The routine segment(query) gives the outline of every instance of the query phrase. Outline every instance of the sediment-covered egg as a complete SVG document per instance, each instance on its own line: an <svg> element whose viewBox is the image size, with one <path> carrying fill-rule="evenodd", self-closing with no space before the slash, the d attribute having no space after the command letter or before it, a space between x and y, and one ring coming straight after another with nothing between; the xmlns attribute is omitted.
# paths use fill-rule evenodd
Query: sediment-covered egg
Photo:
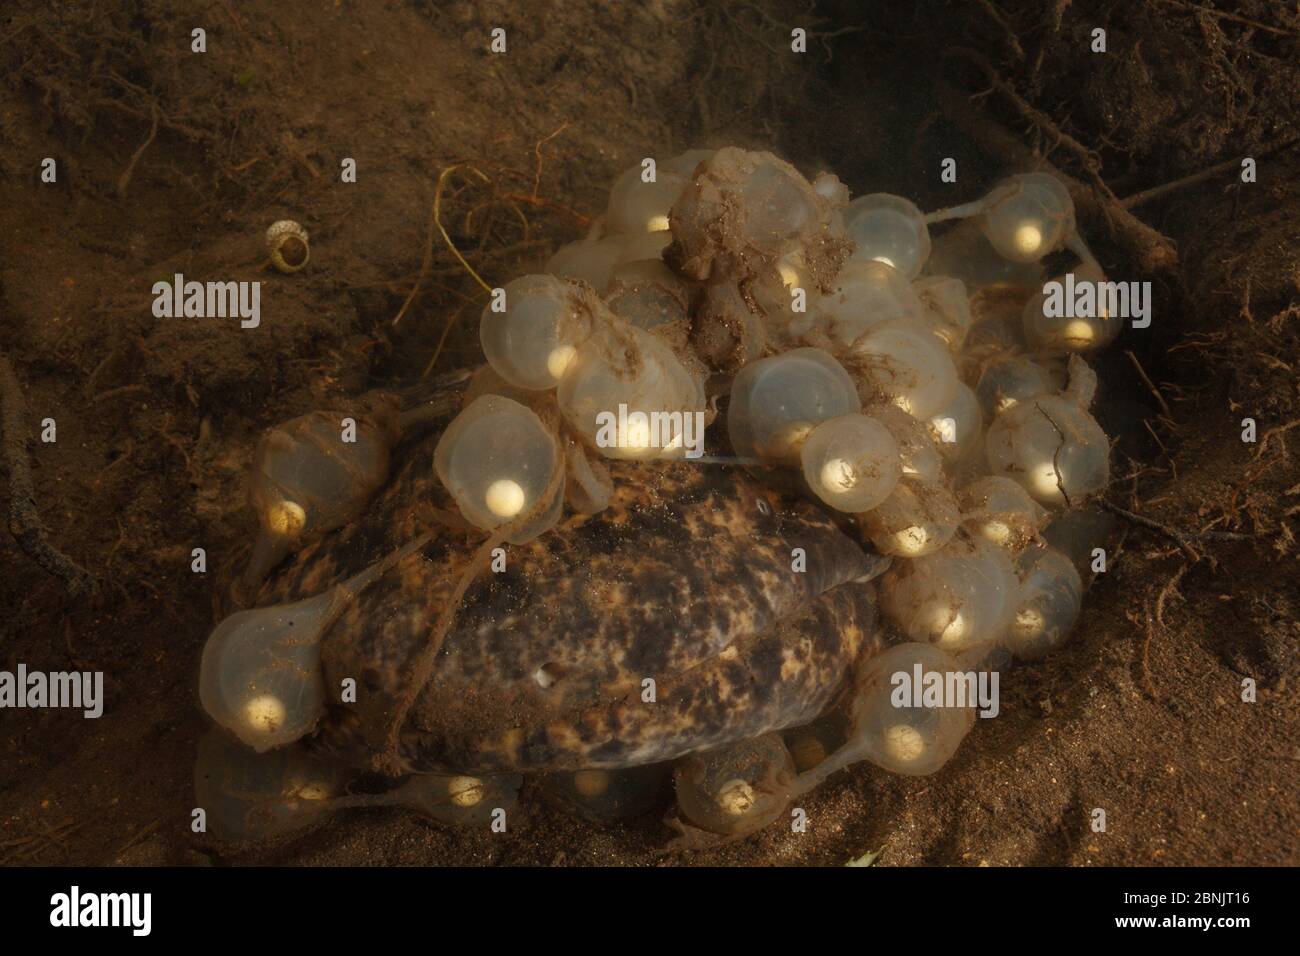
<svg viewBox="0 0 1300 956"><path fill-rule="evenodd" d="M998 360L986 367L980 375L976 389L976 394L985 413L990 419L1019 402L1055 392L1055 385L1047 368L1027 358L1020 356L1011 356Z"/></svg>
<svg viewBox="0 0 1300 956"><path fill-rule="evenodd" d="M917 477L905 477L900 479L891 494L877 507L861 516L859 520L877 550L885 554L911 558L937 552L951 541L959 525L960 515L954 496L942 480L929 480Z"/></svg>
<svg viewBox="0 0 1300 956"><path fill-rule="evenodd" d="M733 381L727 417L728 431L735 454L789 464L798 464L803 442L816 425L826 420L859 411L860 403L853 382L842 366L828 352L811 348L800 348L750 363L743 368Z"/></svg>
<svg viewBox="0 0 1300 956"><path fill-rule="evenodd" d="M507 524L513 525L507 539L516 544L526 543L553 526L562 510L563 484L562 472L564 464L558 440L531 409L508 398L489 394L477 398L448 425L435 449L434 466L439 479L454 498L464 518L477 527L490 531Z"/></svg>
<svg viewBox="0 0 1300 956"><path fill-rule="evenodd" d="M723 272L735 272L739 263L751 259L763 259L773 262L796 246L801 238L821 228L823 199L816 194L811 185L794 167L768 152L754 152L731 147L718 150L697 168L693 179L674 202L669 217L676 248L675 258L680 272L693 279L708 279L719 266Z"/></svg>
<svg viewBox="0 0 1300 956"><path fill-rule="evenodd" d="M864 407L863 413L885 425L895 440L900 456L901 477L915 478L930 482L938 482L943 474L943 459L927 423L921 421L892 404L874 404Z"/></svg>
<svg viewBox="0 0 1300 956"><path fill-rule="evenodd" d="M607 288L614 272L620 265L660 258L672 238L671 233L665 230L660 232L629 234L614 234L601 237L590 237L567 244L556 251L546 263L544 272L557 277L585 281L598 293L603 293Z"/></svg>
<svg viewBox="0 0 1300 956"><path fill-rule="evenodd" d="M699 300L693 318L690 341L695 353L712 368L725 372L732 372L762 356L767 346L767 326L762 315L750 298L744 295L736 282L722 281L708 284Z"/></svg>
<svg viewBox="0 0 1300 956"><path fill-rule="evenodd" d="M974 700L958 701L946 691L962 673L954 656L928 643L907 642L890 648L868 661L861 674L853 704L853 728L849 747L868 760L886 770L905 775L926 775L938 771L952 756L975 722Z"/></svg>
<svg viewBox="0 0 1300 956"><path fill-rule="evenodd" d="M919 319L924 311L924 305L905 276L890 265L876 261L849 260L836 274L829 292L813 297L808 310L814 321L838 346L851 346L867 332L887 322Z"/></svg>
<svg viewBox="0 0 1300 956"><path fill-rule="evenodd" d="M972 325L973 318L965 284L959 279L946 276L927 276L914 281L911 286L925 308L918 321L942 340L952 354L960 352Z"/></svg>
<svg viewBox="0 0 1300 956"><path fill-rule="evenodd" d="M843 357L846 366L854 376L864 403L889 402L921 420L928 419L939 413L954 398L958 381L958 373L950 355L942 342L927 332L902 322L891 322L873 327L860 337Z"/></svg>
<svg viewBox="0 0 1300 956"><path fill-rule="evenodd" d="M674 775L679 807L689 822L705 830L724 835L750 832L771 823L783 813L790 797L794 771L793 761L779 734L767 734L760 737L741 741L715 750L688 755L675 766Z"/></svg>
<svg viewBox="0 0 1300 956"><path fill-rule="evenodd" d="M1049 295L1046 291L1040 292L1026 303L1023 313L1023 326L1026 339L1031 347L1044 350L1089 351L1109 345L1118 335L1122 326L1122 318L1111 313L1111 300L1105 289L1111 286L1096 261L1087 261L1075 266L1070 283L1064 274L1050 281L1058 285L1059 290ZM1067 298L1068 289L1076 289L1076 295Z"/></svg>
<svg viewBox="0 0 1300 956"><path fill-rule="evenodd" d="M556 387L576 354L577 346L591 333L592 319L586 291L553 275L527 275L512 281L504 287L504 311L498 311L495 299L483 310L480 327L480 337L485 356L493 368L508 382L523 389L542 390Z"/></svg>
<svg viewBox="0 0 1300 956"><path fill-rule="evenodd" d="M690 289L660 259L649 259L620 265L613 272L603 297L611 312L630 324L647 330L687 320L690 301Z"/></svg>
<svg viewBox="0 0 1300 956"><path fill-rule="evenodd" d="M257 446L248 498L261 528L242 582L246 591L251 592L275 565L311 536L340 526L358 515L368 500L388 477L390 451L401 433L396 398L380 395L355 412L316 411L292 420L267 432Z"/></svg>
<svg viewBox="0 0 1300 956"><path fill-rule="evenodd" d="M1080 405L1060 395L1047 395L1023 401L1000 413L991 424L986 437L986 451L992 472L1018 481L1038 502L1054 506L1079 504L1088 496L1104 489L1109 477L1109 444L1105 434L1092 416Z"/></svg>
<svg viewBox="0 0 1300 956"><path fill-rule="evenodd" d="M970 532L1012 552L1018 552L1033 540L1047 519L1047 511L1029 496L1028 492L1016 482L1002 476L985 476L969 483L958 494L963 524Z"/></svg>
<svg viewBox="0 0 1300 956"><path fill-rule="evenodd" d="M809 486L826 504L842 512L858 513L870 510L885 500L898 482L901 470L899 449L888 429L878 421L860 414L848 414L820 423L810 432L801 449L802 470Z"/></svg>
<svg viewBox="0 0 1300 956"><path fill-rule="evenodd" d="M645 814L655 807L664 793L672 772L670 764L660 763L639 766L621 770L589 769L545 775L540 783L544 791L589 820L600 822L629 819Z"/></svg>
<svg viewBox="0 0 1300 956"><path fill-rule="evenodd" d="M916 278L930 254L931 244L924 214L909 200L892 194L875 193L862 196L850 202L842 213L846 235L857 247L851 259L882 262L896 269L907 279Z"/></svg>
<svg viewBox="0 0 1300 956"><path fill-rule="evenodd" d="M588 445L606 457L621 459L678 458L704 439L697 425L705 404L701 372L688 366L662 338L609 316L583 344L556 394L562 415Z"/></svg>
<svg viewBox="0 0 1300 956"><path fill-rule="evenodd" d="M941 454L952 463L964 460L979 446L982 436L983 417L979 402L973 390L959 380L952 400L929 420L929 428Z"/></svg>
<svg viewBox="0 0 1300 956"><path fill-rule="evenodd" d="M1033 546L1020 553L1016 563L1020 584L1015 615L1006 641L1015 656L1022 659L1034 660L1045 656L1065 641L1077 621L1081 608L1083 586L1079 573L1068 557L1053 547Z"/></svg>
<svg viewBox="0 0 1300 956"><path fill-rule="evenodd" d="M913 640L928 642L955 653L1001 641L1011 624L1020 584L1007 551L981 539L967 540L957 537L941 550L906 562L898 562L888 571L881 591L884 613Z"/></svg>

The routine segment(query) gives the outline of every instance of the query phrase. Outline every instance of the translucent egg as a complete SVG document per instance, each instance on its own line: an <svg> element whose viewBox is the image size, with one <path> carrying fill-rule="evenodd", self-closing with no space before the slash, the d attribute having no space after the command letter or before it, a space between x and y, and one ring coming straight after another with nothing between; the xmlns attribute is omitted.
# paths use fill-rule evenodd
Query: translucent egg
<svg viewBox="0 0 1300 956"><path fill-rule="evenodd" d="M921 478L902 478L888 497L875 509L863 515L860 521L877 550L885 554L912 558L937 552L951 541L959 525L960 515L954 496L942 480L928 480Z"/></svg>
<svg viewBox="0 0 1300 956"><path fill-rule="evenodd" d="M971 293L984 289L1001 290L1005 289L1034 290L1041 287L1044 273L1039 262L1016 262L1003 257L984 234L977 220L965 220L954 224L951 228L934 238L932 252L925 270L929 275L954 277L963 281Z"/></svg>
<svg viewBox="0 0 1300 956"><path fill-rule="evenodd" d="M935 773L951 758L975 722L973 702L957 707L957 695L946 690L960 670L957 660L943 650L930 644L909 642L893 646L869 661L860 673L853 708L852 748L862 757L891 772L917 776Z"/></svg>
<svg viewBox="0 0 1300 956"><path fill-rule="evenodd" d="M260 531L242 581L245 591L250 593L274 566L311 536L338 527L358 516L371 495L387 480L391 447L396 443L400 430L396 398L380 395L356 412L313 412L275 427L261 439L255 453L248 500L259 520Z"/></svg>
<svg viewBox="0 0 1300 956"><path fill-rule="evenodd" d="M912 202L899 196L882 193L860 196L848 204L843 214L846 235L856 246L852 259L882 262L897 269L907 279L915 278L930 255L930 238L924 215Z"/></svg>
<svg viewBox="0 0 1300 956"><path fill-rule="evenodd" d="M986 438L988 460L993 473L1017 480L1039 503L1055 506L1076 504L1105 488L1109 475L1109 443L1105 434L1092 416L1083 408L1061 396L1048 395L1021 402L999 414L990 426Z"/></svg>
<svg viewBox="0 0 1300 956"><path fill-rule="evenodd" d="M860 337L844 357L845 364L853 373L864 402L889 401L918 419L928 419L939 413L955 398L959 375L949 353L935 336L906 324L893 322L874 327Z"/></svg>
<svg viewBox="0 0 1300 956"><path fill-rule="evenodd" d="M965 486L957 496L962 512L963 525L972 533L1013 553L1020 551L1034 539L1046 521L1048 512L1032 499L1022 486L1008 478L997 476L987 476L978 479Z"/></svg>
<svg viewBox="0 0 1300 956"><path fill-rule="evenodd" d="M643 459L683 457L702 436L697 427L704 404L702 374L688 367L660 337L610 317L581 345L576 358L558 389L557 398L561 413L589 447L612 459Z"/></svg>
<svg viewBox="0 0 1300 956"><path fill-rule="evenodd" d="M672 239L671 233L665 230L657 233L619 234L579 240L561 247L547 262L544 271L554 276L585 281L598 293L604 292L608 286L614 271L620 266L629 263L659 258Z"/></svg>
<svg viewBox="0 0 1300 956"><path fill-rule="evenodd" d="M660 260L650 259L620 265L614 270L603 297L611 312L630 324L647 330L688 319L691 289Z"/></svg>
<svg viewBox="0 0 1300 956"><path fill-rule="evenodd" d="M672 769L669 764L659 763L619 770L589 769L545 775L541 782L543 791L585 818L597 822L605 822L635 818L653 810L665 792Z"/></svg>
<svg viewBox="0 0 1300 956"><path fill-rule="evenodd" d="M717 834L728 835L752 832L772 822L783 814L790 796L794 772L793 761L779 734L767 734L760 737L742 741L711 751L689 755L678 762L674 770L678 804L684 816L695 826Z"/></svg>
<svg viewBox="0 0 1300 956"><path fill-rule="evenodd" d="M640 162L624 171L615 182L610 191L606 217L606 229L608 233L637 233L663 231L669 229L669 211L677 197L690 180L695 166L710 155L709 151L695 150L656 166L654 181L644 181L645 169Z"/></svg>
<svg viewBox="0 0 1300 956"><path fill-rule="evenodd" d="M931 643L956 654L1001 640L1011 625L1020 584L1007 551L980 539L967 541L957 537L940 551L894 565L886 575L881 589L883 610L911 640Z"/></svg>
<svg viewBox="0 0 1300 956"><path fill-rule="evenodd" d="M1042 532L1042 538L1047 544L1065 554L1075 566L1086 586L1091 583L1095 572L1093 563L1098 560L1097 549L1110 553L1119 535L1119 519L1112 513L1094 503L1055 512Z"/></svg>
<svg viewBox="0 0 1300 956"><path fill-rule="evenodd" d="M943 473L943 459L927 423L922 422L894 405L875 404L865 407L863 413L883 424L890 432L899 450L901 474L903 478L916 478L928 482L939 482Z"/></svg>
<svg viewBox="0 0 1300 956"><path fill-rule="evenodd" d="M1016 262L1034 262L1062 247L1075 228L1074 206L1068 191L1056 177L1043 173L1029 173L1010 177L993 189L983 202L984 208L980 222L985 235L1002 256Z"/></svg>
<svg viewBox="0 0 1300 956"><path fill-rule="evenodd" d="M613 491L612 480L605 465L572 436L566 434L563 439L565 447L565 503L577 514L596 514L608 507Z"/></svg>
<svg viewBox="0 0 1300 956"><path fill-rule="evenodd" d="M761 316L735 282L713 282L706 287L695 311L690 339L696 354L713 369L731 373L762 356L767 346L767 327Z"/></svg>
<svg viewBox="0 0 1300 956"><path fill-rule="evenodd" d="M480 327L480 337L485 356L491 365L507 382L524 389L543 390L556 387L576 353L577 347L591 332L590 311L580 288L552 275L527 275L512 281L504 287L504 312L494 311L494 302L483 310Z"/></svg>
<svg viewBox="0 0 1300 956"><path fill-rule="evenodd" d="M982 438L983 415L976 394L967 386L958 380L953 400L929 420L929 428L942 455L952 463L966 459L979 445Z"/></svg>
<svg viewBox="0 0 1300 956"><path fill-rule="evenodd" d="M812 298L808 310L817 324L839 345L850 346L868 331L886 322L907 319L917 319L924 313L924 306L904 275L889 265L880 262L850 260L836 274L832 291Z"/></svg>
<svg viewBox="0 0 1300 956"><path fill-rule="evenodd" d="M399 806L417 811L441 823L456 826L490 826L502 813L509 814L517 804L522 778L519 774L497 774L477 776L437 773L424 773L410 776L397 788L386 793L349 799L348 804L367 806Z"/></svg>
<svg viewBox="0 0 1300 956"><path fill-rule="evenodd" d="M728 431L735 454L789 464L799 464L803 442L816 425L826 420L859 411L860 404L854 384L842 366L828 352L811 348L800 348L747 364L733 380L727 419Z"/></svg>
<svg viewBox="0 0 1300 956"><path fill-rule="evenodd" d="M1099 293L1099 284L1106 283L1106 278L1096 262L1085 262L1073 269L1073 286L1069 285L1065 275L1055 277L1052 282L1061 284L1057 313L1051 315L1047 293L1041 292L1026 302L1023 314L1023 326L1027 341L1034 348L1049 350L1088 351L1107 346L1117 337L1122 327L1123 319L1109 312L1108 296ZM1084 290L1085 299L1081 301L1068 295L1071 288Z"/></svg>
<svg viewBox="0 0 1300 956"><path fill-rule="evenodd" d="M893 491L901 473L899 449L888 429L879 422L860 414L849 414L822 422L813 429L802 446L801 457L804 476L812 490L828 505L842 512L861 513L876 507Z"/></svg>
<svg viewBox="0 0 1300 956"><path fill-rule="evenodd" d="M336 608L333 590L303 601L238 612L225 618L210 635L203 650L200 679L200 701L211 718L259 753L288 744L311 732L325 712L325 692L320 663L320 642Z"/></svg>
<svg viewBox="0 0 1300 956"><path fill-rule="evenodd" d="M490 531L510 522L513 526L506 539L516 544L526 543L552 527L558 519L563 492L563 479L555 480L556 472L564 468L559 442L531 409L500 395L483 395L470 404L448 426L435 449L434 466L439 479L455 499L463 517L477 527Z"/></svg>
<svg viewBox="0 0 1300 956"><path fill-rule="evenodd" d="M1046 395L1055 391L1055 385L1047 369L1025 357L1015 356L1002 359L988 366L981 374L976 389L976 394L985 413L990 419L1021 401Z"/></svg>
<svg viewBox="0 0 1300 956"><path fill-rule="evenodd" d="M265 840L301 829L323 819L330 809L330 798L337 794L340 783L338 770L305 753L300 747L288 747L261 754L247 748L220 729L211 730L200 739L194 774L195 805L205 811L209 833L223 841Z"/></svg>
<svg viewBox="0 0 1300 956"><path fill-rule="evenodd" d="M1014 619L1008 635L1008 645L1017 658L1029 660L1039 659L1063 643L1075 625L1081 609L1083 585L1079 573L1066 555L1051 547L1035 546L1027 549L1017 558L1017 568L1021 582Z"/></svg>
<svg viewBox="0 0 1300 956"><path fill-rule="evenodd" d="M911 285L924 307L920 322L942 340L951 353L956 354L960 352L972 325L972 314L965 285L961 280L945 276L934 276L918 279Z"/></svg>

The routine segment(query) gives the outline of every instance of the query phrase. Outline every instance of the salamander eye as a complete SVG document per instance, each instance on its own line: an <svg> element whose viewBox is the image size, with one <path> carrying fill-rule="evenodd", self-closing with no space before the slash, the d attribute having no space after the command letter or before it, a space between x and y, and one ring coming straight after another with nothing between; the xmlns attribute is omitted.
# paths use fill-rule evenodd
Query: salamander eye
<svg viewBox="0 0 1300 956"><path fill-rule="evenodd" d="M490 394L474 399L448 426L435 449L434 464L438 477L456 501L465 520L487 531L532 515L525 524L512 530L508 539L517 544L526 543L553 526L558 519L563 499L563 479L556 476L565 467L558 440L532 410L510 399Z"/></svg>
<svg viewBox="0 0 1300 956"><path fill-rule="evenodd" d="M727 417L728 431L735 454L788 464L797 464L803 443L815 426L826 420L860 410L860 401L852 380L844 369L829 353L814 348L801 348L747 364L734 379Z"/></svg>
<svg viewBox="0 0 1300 956"><path fill-rule="evenodd" d="M782 814L788 802L795 773L793 760L779 734L769 734L684 758L675 766L674 777L679 805L684 816L694 825L717 834L730 835L751 832L769 824Z"/></svg>

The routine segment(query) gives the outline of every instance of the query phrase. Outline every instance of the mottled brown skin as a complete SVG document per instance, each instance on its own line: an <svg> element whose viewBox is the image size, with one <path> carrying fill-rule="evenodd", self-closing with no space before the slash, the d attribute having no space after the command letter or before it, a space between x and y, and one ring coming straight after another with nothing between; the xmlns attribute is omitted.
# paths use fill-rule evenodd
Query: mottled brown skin
<svg viewBox="0 0 1300 956"><path fill-rule="evenodd" d="M631 766L663 760L811 720L822 712L864 649L878 646L873 585L853 581L872 574L879 564L813 504L770 490L735 467L682 463L611 463L615 491L611 507L597 516L572 516L527 546L507 546L505 571L482 570L470 586L441 648L432 677L415 702L401 735L401 765L410 770L454 769L477 772ZM333 586L426 532L432 537L350 601L323 637L323 665L328 689L350 676L358 682L358 703L334 706L319 735L319 745L362 767L382 750L397 700L451 593L485 534L455 526L453 506L432 472L433 436L400 450L401 470L362 519L310 545L262 590L258 605L295 600ZM792 571L793 548L806 550L806 572ZM655 702L643 702L644 679L655 680Z"/></svg>

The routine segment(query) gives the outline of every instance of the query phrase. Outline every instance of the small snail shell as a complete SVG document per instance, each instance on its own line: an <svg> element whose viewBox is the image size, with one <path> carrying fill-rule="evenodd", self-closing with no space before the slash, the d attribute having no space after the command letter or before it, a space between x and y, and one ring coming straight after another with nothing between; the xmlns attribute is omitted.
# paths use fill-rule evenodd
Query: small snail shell
<svg viewBox="0 0 1300 956"><path fill-rule="evenodd" d="M266 234L266 245L272 263L278 271L288 274L301 270L309 260L309 252L308 233L302 225L292 220L278 220L268 227Z"/></svg>

